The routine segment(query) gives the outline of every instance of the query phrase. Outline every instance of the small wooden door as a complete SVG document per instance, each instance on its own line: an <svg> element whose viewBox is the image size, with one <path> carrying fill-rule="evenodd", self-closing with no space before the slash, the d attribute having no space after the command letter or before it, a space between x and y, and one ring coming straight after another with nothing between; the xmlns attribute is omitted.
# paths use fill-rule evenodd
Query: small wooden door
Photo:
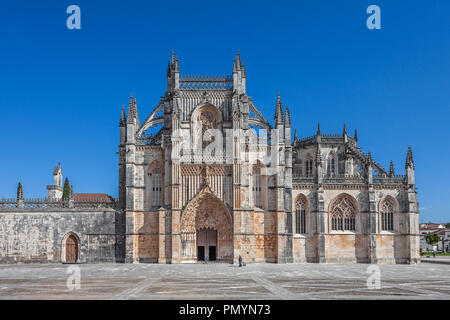
<svg viewBox="0 0 450 320"><path fill-rule="evenodd" d="M69 263L76 263L78 258L78 243L77 238L73 235L71 235L67 238L66 243L66 262Z"/></svg>

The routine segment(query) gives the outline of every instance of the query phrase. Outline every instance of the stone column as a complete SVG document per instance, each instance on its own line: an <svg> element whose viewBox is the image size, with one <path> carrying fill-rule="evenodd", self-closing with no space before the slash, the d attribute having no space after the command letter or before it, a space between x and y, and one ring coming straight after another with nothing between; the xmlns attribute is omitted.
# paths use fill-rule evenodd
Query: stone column
<svg viewBox="0 0 450 320"><path fill-rule="evenodd" d="M369 190L368 194L369 198L369 206L368 229L368 262L373 264L377 263L377 247L376 243L377 225L377 220L376 195L374 190L372 186L369 186ZM360 230L363 232L366 230Z"/></svg>
<svg viewBox="0 0 450 320"><path fill-rule="evenodd" d="M161 207L158 211L159 219L159 250L158 263L170 263L171 261L172 242L171 226L172 221L170 211L167 211Z"/></svg>
<svg viewBox="0 0 450 320"><path fill-rule="evenodd" d="M317 201L316 222L317 229L316 230L317 236L318 258L318 263L326 263L326 249L325 238L327 217L327 213L325 209L324 201L325 203L324 191L322 187L323 186L319 186L317 190Z"/></svg>
<svg viewBox="0 0 450 320"><path fill-rule="evenodd" d="M410 187L407 192L407 222L408 226L407 233L408 231L407 242L407 256L409 261L406 261L407 263L414 264L420 263L420 245L418 207L417 198L417 194L414 187Z"/></svg>

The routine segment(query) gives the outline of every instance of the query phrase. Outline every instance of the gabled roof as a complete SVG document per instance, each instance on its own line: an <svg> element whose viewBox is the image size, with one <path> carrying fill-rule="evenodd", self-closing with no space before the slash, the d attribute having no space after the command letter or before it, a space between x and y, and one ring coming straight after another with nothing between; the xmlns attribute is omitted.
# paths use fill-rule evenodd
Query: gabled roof
<svg viewBox="0 0 450 320"><path fill-rule="evenodd" d="M75 201L96 202L110 202L113 198L107 194L103 193L74 193L74 199Z"/></svg>

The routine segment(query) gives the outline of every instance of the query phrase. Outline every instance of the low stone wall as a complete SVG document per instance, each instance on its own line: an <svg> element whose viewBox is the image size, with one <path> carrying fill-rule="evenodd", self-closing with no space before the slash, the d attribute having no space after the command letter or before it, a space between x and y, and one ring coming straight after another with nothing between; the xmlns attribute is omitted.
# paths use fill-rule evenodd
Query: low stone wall
<svg viewBox="0 0 450 320"><path fill-rule="evenodd" d="M82 263L115 262L124 262L124 243L123 239L124 219L123 214L112 209L103 209L79 211L67 209L59 209L54 211L16 210L9 212L0 212L0 263L64 263L63 244L66 235L72 232L79 240L79 256L77 262Z"/></svg>

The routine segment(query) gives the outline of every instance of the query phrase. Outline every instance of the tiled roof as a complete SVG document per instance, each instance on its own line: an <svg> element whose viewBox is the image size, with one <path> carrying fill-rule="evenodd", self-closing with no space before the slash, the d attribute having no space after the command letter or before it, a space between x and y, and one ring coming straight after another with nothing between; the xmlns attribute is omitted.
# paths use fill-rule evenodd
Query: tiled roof
<svg viewBox="0 0 450 320"><path fill-rule="evenodd" d="M112 200L112 197L107 194L103 193L74 193L74 200L77 201L89 201L96 202L101 201L108 202Z"/></svg>

